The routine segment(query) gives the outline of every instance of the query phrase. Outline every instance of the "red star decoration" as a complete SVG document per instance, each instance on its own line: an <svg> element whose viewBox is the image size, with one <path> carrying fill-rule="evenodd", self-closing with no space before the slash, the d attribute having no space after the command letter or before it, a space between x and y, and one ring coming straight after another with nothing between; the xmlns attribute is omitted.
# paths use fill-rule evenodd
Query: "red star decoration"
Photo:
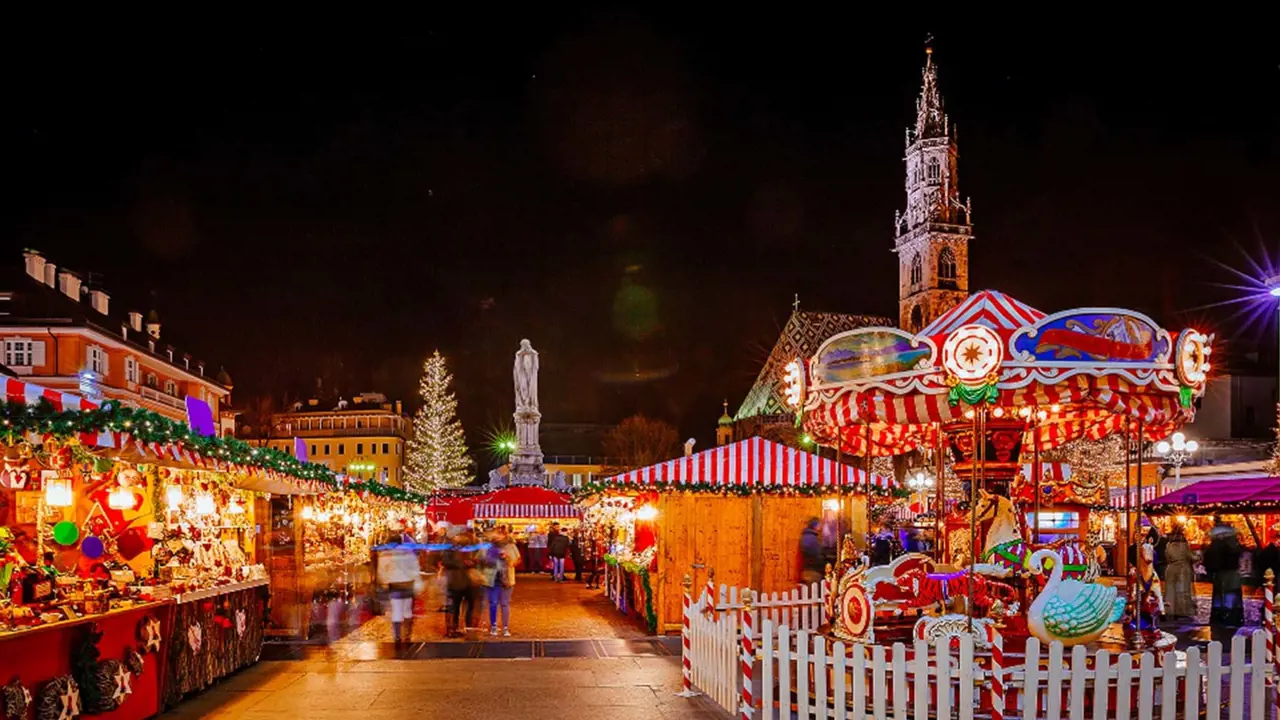
<svg viewBox="0 0 1280 720"><path fill-rule="evenodd" d="M974 342L963 348L962 355L964 362L971 365L976 363L981 360L984 354L980 346Z"/></svg>

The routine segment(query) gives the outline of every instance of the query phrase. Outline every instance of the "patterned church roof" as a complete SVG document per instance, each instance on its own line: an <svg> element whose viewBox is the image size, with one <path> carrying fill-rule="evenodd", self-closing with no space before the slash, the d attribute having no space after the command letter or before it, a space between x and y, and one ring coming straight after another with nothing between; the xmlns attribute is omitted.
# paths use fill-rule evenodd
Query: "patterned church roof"
<svg viewBox="0 0 1280 720"><path fill-rule="evenodd" d="M735 421L753 417L788 414L792 412L784 403L784 367L793 360L799 358L809 359L815 354L821 343L835 334L863 327L895 327L894 321L884 317L836 313L795 311L791 315L757 379L734 416Z"/></svg>

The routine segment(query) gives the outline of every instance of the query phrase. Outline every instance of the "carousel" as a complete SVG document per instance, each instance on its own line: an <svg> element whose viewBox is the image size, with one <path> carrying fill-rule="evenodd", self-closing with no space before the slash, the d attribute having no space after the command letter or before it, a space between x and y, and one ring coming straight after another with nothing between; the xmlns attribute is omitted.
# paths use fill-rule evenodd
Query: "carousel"
<svg viewBox="0 0 1280 720"><path fill-rule="evenodd" d="M1110 504L1107 484L1080 482L1040 456L1067 443L1100 442L1116 434L1127 444L1163 440L1194 417L1194 401L1203 394L1213 338L1192 329L1169 331L1138 312L1087 307L1048 315L999 292L985 291L972 296L916 334L889 327L863 328L829 337L812 358L797 358L798 408L804 427L815 440L870 466L873 457L894 457L936 478L938 553L903 555L888 565L868 567L854 537L846 538L825 605L831 635L845 641L880 642L970 633L981 648L998 632L1006 649L1015 650L1029 637L1066 646L1115 643L1129 650L1167 647L1173 638L1157 629L1162 600L1147 548L1141 548L1125 594L1100 575L1101 550L1096 533L1090 533L1089 511ZM1126 508L1126 535L1136 508ZM960 497L943 498L948 483Z"/></svg>

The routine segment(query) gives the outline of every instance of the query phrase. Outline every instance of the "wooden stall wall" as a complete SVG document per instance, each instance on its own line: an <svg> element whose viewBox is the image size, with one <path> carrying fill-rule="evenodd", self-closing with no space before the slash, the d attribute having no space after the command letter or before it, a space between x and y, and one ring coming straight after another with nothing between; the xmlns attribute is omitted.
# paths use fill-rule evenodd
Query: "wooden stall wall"
<svg viewBox="0 0 1280 720"><path fill-rule="evenodd" d="M704 494L664 493L659 498L657 578L653 583L659 632L677 632L681 627L682 581L685 574L693 574L695 597L706 584L708 570L714 569L716 584L756 588L769 592L793 589L799 578L799 538L807 519L820 516L822 498L762 495L745 497Z"/></svg>

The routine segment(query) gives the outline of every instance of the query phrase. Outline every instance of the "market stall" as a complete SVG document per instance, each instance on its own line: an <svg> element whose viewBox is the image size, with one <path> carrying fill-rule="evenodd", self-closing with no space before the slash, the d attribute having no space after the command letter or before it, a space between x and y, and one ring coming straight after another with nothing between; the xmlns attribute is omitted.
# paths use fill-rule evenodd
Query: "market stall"
<svg viewBox="0 0 1280 720"><path fill-rule="evenodd" d="M610 594L619 608L643 620L653 631L668 632L679 629L681 621L682 578L700 568L714 569L716 583L756 587L768 592L794 589L800 577L799 539L806 522L814 517L835 523L851 498L870 494L887 499L897 486L891 478L867 475L862 469L756 437L612 477L583 488L586 522L601 529L609 544L607 560L612 570ZM828 532L833 540L841 534L838 525Z"/></svg>
<svg viewBox="0 0 1280 720"><path fill-rule="evenodd" d="M102 405L6 377L4 404L0 406L5 462L0 478L0 656L22 659L15 681L30 688L37 697L64 709L79 702L84 712L126 718L152 716L183 695L258 659L268 603L267 572L261 561L269 519L267 493L284 489L315 493L335 490L335 480L326 468L305 464L283 454L212 435L143 410Z"/></svg>
<svg viewBox="0 0 1280 720"><path fill-rule="evenodd" d="M1195 549L1207 544L1213 518L1218 517L1237 528L1241 545L1253 549L1264 547L1277 534L1274 529L1280 515L1280 477L1263 477L1222 480L1208 480L1192 483L1147 502L1143 510L1155 519L1162 532L1168 532L1175 521L1182 526L1189 544Z"/></svg>
<svg viewBox="0 0 1280 720"><path fill-rule="evenodd" d="M521 553L521 571L533 571L536 563L530 551L530 540L547 534L554 524L563 532L573 532L581 521L581 512L571 495L541 486L521 486L517 485L495 489L484 493L461 495L442 493L432 497L427 509L427 515L435 522L445 522L451 526L468 525L482 530L498 526L507 526ZM575 570L572 558L566 558L566 571ZM543 554L539 571L547 570L548 562Z"/></svg>

